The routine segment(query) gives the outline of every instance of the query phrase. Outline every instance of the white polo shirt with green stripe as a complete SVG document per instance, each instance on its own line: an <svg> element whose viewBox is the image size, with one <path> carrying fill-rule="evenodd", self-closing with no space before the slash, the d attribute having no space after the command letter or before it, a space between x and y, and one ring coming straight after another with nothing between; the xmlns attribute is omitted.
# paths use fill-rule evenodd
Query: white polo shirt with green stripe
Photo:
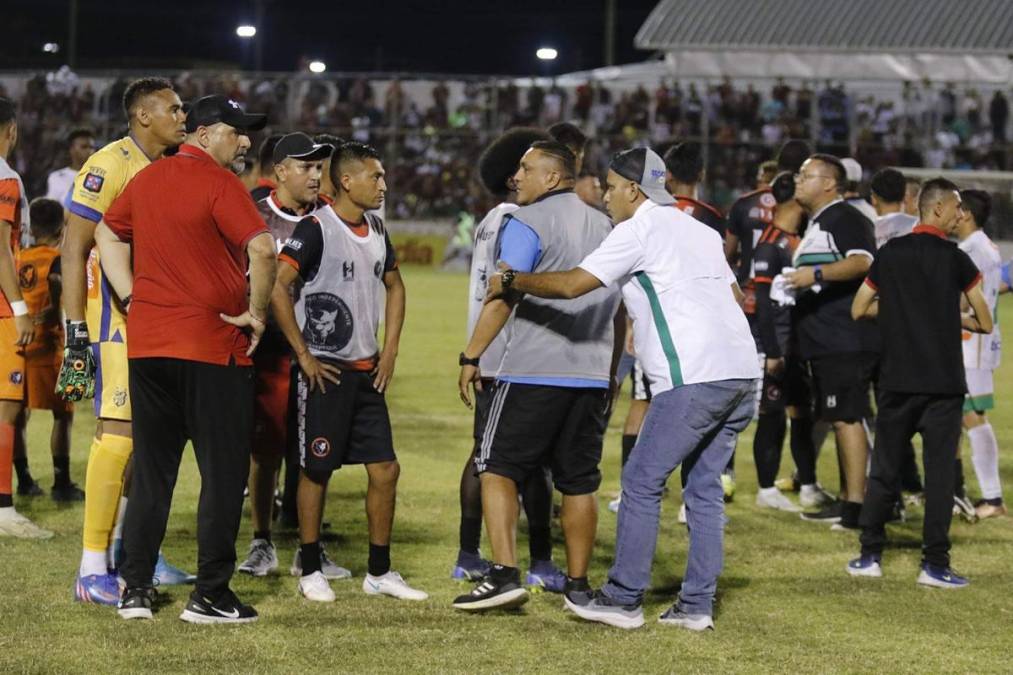
<svg viewBox="0 0 1013 675"><path fill-rule="evenodd" d="M673 206L662 206L648 200L638 208L633 217L618 224L601 245L581 262L580 267L608 286L620 285L625 305L633 323L635 350L655 394L683 385L760 377L757 352L745 315L735 299L731 287L735 278L724 257L721 238L714 230Z"/></svg>

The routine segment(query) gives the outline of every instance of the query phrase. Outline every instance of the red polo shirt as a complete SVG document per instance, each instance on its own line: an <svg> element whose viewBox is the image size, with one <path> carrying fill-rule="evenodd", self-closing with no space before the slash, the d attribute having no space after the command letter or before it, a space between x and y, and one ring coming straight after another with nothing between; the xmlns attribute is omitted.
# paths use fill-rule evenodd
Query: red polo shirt
<svg viewBox="0 0 1013 675"><path fill-rule="evenodd" d="M231 361L244 366L252 362L244 353L250 344L246 333L220 320L219 313L236 316L248 308L248 297L246 244L253 237L268 230L240 180L199 148L185 143L176 155L153 163L137 174L104 214L104 221L122 241L133 243L134 286L127 324L129 358L166 357L224 365Z"/></svg>

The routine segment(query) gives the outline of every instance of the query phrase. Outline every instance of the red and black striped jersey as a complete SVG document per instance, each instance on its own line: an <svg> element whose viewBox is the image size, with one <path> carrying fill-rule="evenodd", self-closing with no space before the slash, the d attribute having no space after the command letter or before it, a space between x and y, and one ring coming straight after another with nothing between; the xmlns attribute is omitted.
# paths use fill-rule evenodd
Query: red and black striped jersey
<svg viewBox="0 0 1013 675"><path fill-rule="evenodd" d="M725 218L718 209L706 203L687 196L681 196L675 195L676 202L675 206L697 220L712 228L723 238L725 234Z"/></svg>

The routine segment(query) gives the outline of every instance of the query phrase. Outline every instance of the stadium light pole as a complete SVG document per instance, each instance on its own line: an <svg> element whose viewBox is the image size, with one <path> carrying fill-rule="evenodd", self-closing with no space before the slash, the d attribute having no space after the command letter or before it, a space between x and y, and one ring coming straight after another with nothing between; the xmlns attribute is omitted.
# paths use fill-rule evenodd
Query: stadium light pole
<svg viewBox="0 0 1013 675"><path fill-rule="evenodd" d="M68 23L68 38L67 61L69 67L76 68L77 56L78 0L70 0L69 6Z"/></svg>

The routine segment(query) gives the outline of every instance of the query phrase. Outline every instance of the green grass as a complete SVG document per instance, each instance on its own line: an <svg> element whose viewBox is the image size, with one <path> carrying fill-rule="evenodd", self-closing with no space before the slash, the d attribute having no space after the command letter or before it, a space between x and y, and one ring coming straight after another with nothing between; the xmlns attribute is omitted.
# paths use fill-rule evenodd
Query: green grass
<svg viewBox="0 0 1013 675"><path fill-rule="evenodd" d="M357 579L333 583L338 601L326 606L298 598L295 578L283 575L257 580L236 576L234 590L260 610L260 623L238 627L194 627L177 620L188 591L173 587L154 622L123 622L108 608L72 603L71 593L80 553L82 506L57 507L47 498L18 502L19 509L58 535L48 543L0 539L0 672L385 672L396 671L519 672L831 672L1009 672L1013 621L1013 519L953 525L954 564L974 582L966 591L946 592L916 587L921 518L889 529L894 546L887 553L883 580L852 580L842 570L857 550L857 537L800 521L795 515L759 511L752 504L755 488L750 428L740 440L738 458L739 492L729 511L726 569L720 581L715 632L698 635L649 623L633 633L581 622L562 610L559 596L537 594L521 613L471 616L450 609L450 600L467 588L447 578L457 549L458 477L469 450L471 417L456 395L456 358L464 338L465 277L409 268L405 270L409 299L408 321L390 402L402 472L392 554L395 568L432 596L427 603L409 603L363 595L360 585L366 561L363 470L357 466L339 472L333 479L326 518L343 538L328 546L333 559L352 568ZM677 496L666 501L647 614L650 620L673 600L685 562L686 534L676 522ZM191 453L186 454L164 546L171 561L195 568L195 513L199 481ZM1005 485L1013 484L1012 367L1007 360L996 379L998 408L992 420L1002 449ZM30 427L30 457L34 473L47 487L51 482L47 415L37 414ZM602 583L613 553L615 519L602 498L598 541L591 573L593 583ZM92 422L88 407L80 405L73 436L73 476L82 483ZM612 421L606 443L603 492L614 490L618 479L619 434L626 399ZM276 536L286 571L297 542L290 533ZM826 452L819 469L827 486L836 487L836 464ZM1013 334L1013 301L1005 297L1003 311L1008 336ZM251 532L246 519L237 544L243 554ZM968 479L973 493L977 489L968 461ZM564 559L557 532L556 559ZM786 450L781 473L791 470ZM523 533L519 550L527 555Z"/></svg>

